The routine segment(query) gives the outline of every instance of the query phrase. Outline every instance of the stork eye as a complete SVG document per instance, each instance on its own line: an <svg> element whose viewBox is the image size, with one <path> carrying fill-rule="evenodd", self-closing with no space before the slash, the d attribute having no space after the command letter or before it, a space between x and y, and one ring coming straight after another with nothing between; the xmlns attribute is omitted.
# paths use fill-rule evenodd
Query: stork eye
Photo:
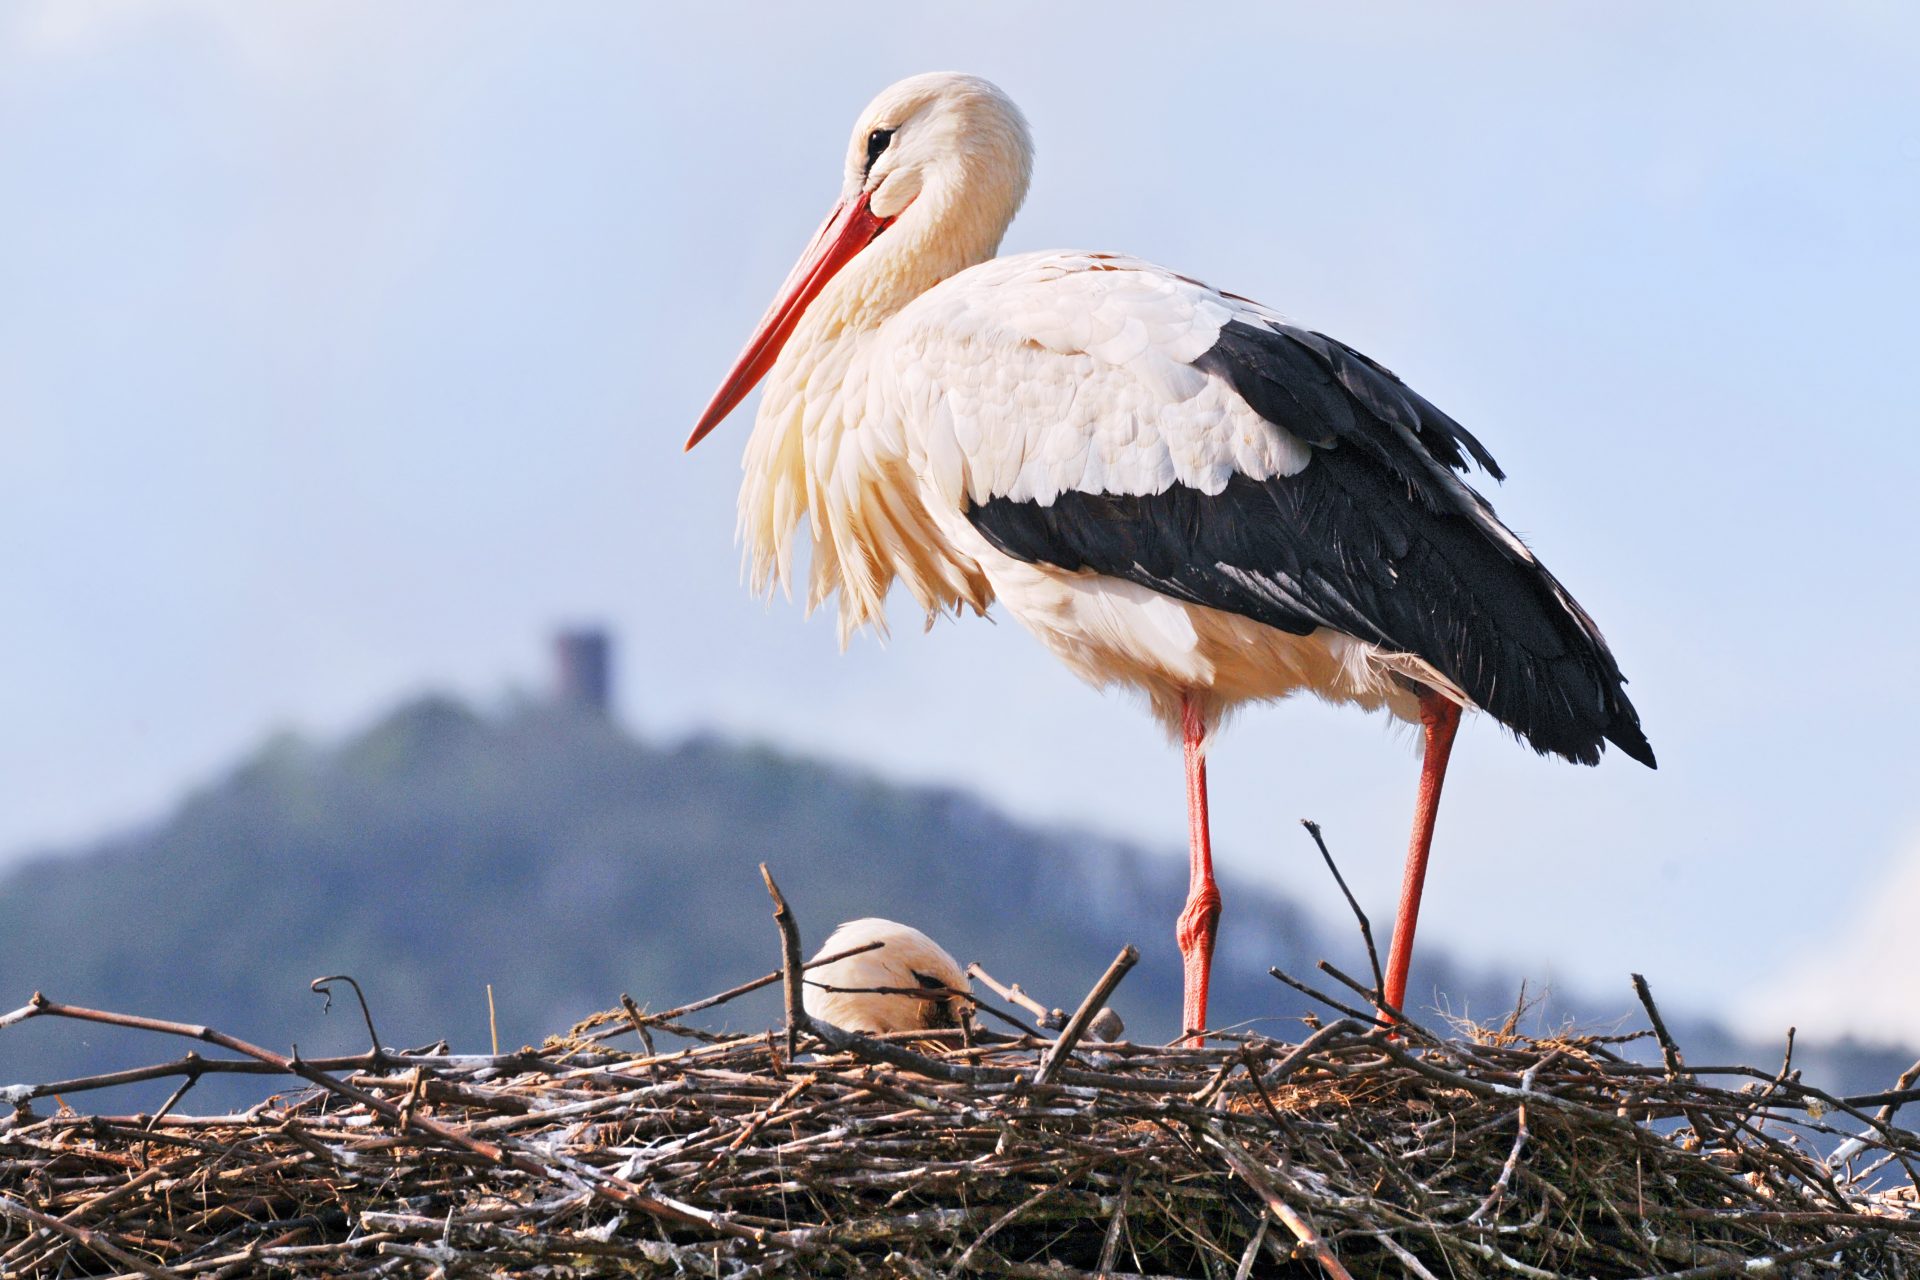
<svg viewBox="0 0 1920 1280"><path fill-rule="evenodd" d="M913 975L920 987L927 989L946 990L948 985L936 977L914 970Z"/></svg>
<svg viewBox="0 0 1920 1280"><path fill-rule="evenodd" d="M874 164L890 143L895 131L891 127L873 130L867 139L866 171L870 172Z"/></svg>

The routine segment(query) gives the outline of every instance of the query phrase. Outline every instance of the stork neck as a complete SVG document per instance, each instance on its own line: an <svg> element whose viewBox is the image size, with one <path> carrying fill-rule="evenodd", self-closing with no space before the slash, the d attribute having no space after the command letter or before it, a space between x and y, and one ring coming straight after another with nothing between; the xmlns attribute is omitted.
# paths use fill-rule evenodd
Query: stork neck
<svg viewBox="0 0 1920 1280"><path fill-rule="evenodd" d="M1012 215L1010 210L1002 216L950 197L943 198L925 194L824 290L815 306L834 329L860 331L875 329L924 292L956 273L993 258Z"/></svg>

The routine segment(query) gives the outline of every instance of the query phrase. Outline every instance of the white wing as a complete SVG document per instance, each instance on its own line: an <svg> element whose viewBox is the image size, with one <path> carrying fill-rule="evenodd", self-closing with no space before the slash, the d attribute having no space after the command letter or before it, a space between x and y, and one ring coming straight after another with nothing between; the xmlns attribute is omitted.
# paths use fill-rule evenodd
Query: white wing
<svg viewBox="0 0 1920 1280"><path fill-rule="evenodd" d="M1217 494L1235 472L1257 479L1297 472L1308 460L1306 444L1252 410L1224 379L1192 363L1214 346L1224 324L1236 319L1264 326L1279 317L1145 262L1100 254L1041 253L994 260L958 274L922 295L883 326L874 356L873 389L903 425L911 464L942 498L958 509L997 497L1048 504L1062 491L1139 495L1159 493L1175 483Z"/></svg>

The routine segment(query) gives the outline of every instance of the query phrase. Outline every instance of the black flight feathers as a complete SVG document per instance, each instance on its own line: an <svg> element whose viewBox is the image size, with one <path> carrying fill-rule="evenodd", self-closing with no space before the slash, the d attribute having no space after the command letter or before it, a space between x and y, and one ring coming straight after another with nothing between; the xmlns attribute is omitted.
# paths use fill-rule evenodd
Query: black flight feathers
<svg viewBox="0 0 1920 1280"><path fill-rule="evenodd" d="M1473 462L1499 479L1497 463L1474 437L1372 360L1322 335L1288 327L1275 332L1234 321L1196 365L1224 377L1255 411L1313 446L1313 457L1301 472L1262 481L1236 474L1218 495L1179 485L1147 497L1065 491L1049 505L995 498L970 510L969 519L995 547L1016 558L1124 578L1177 598L1239 614L1296 635L1325 626L1425 660L1538 751L1597 764L1604 739L1650 767L1655 761L1607 644L1589 617L1543 566L1493 531L1491 507L1449 475Z"/></svg>

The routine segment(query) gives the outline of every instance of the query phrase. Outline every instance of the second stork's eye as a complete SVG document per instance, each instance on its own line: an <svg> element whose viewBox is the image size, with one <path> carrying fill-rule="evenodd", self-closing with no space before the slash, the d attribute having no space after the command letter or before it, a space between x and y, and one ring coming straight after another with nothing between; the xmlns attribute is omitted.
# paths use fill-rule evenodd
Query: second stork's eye
<svg viewBox="0 0 1920 1280"><path fill-rule="evenodd" d="M894 130L890 128L881 128L871 132L867 141L866 171L870 172L874 164L889 144L894 134Z"/></svg>

